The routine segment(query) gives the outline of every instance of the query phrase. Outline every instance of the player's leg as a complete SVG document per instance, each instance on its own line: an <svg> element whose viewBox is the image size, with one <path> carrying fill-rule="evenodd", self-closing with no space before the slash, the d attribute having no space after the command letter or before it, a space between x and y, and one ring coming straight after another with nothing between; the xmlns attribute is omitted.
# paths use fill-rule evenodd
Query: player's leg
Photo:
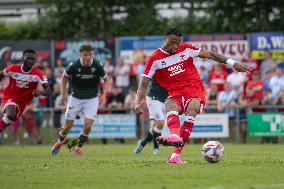
<svg viewBox="0 0 284 189"><path fill-rule="evenodd" d="M159 146L156 139L161 136L162 128L163 130L164 122L165 118L166 110L165 104L159 101L158 101L156 105L158 107L155 118L156 118L155 125L152 132L153 134L154 139L153 141L154 149L153 153L154 155L158 155L159 153Z"/></svg>
<svg viewBox="0 0 284 189"><path fill-rule="evenodd" d="M62 129L59 131L58 135L58 139L57 141L52 148L52 152L50 152L54 155L58 154L59 151L62 145L65 141L69 131L73 125L74 121L74 120L78 114L81 110L81 105L82 101L71 96L70 95L67 106L65 116L65 118Z"/></svg>
<svg viewBox="0 0 284 189"><path fill-rule="evenodd" d="M159 120L155 121L155 126L153 130L153 136L154 140L153 141L154 149L153 153L154 155L158 155L160 153L159 150L159 146L156 139L157 138L161 136L161 134L164 124L164 120Z"/></svg>
<svg viewBox="0 0 284 189"><path fill-rule="evenodd" d="M187 142L189 138L193 128L194 122L196 115L200 113L202 105L201 107L201 104L200 99L196 98L192 98L186 105L185 118L184 122L181 128L180 129L180 135L183 140L183 144L185 144L181 147L178 147L174 148L173 153L171 157L177 157L174 159L178 160L178 159L182 162L179 158L180 155L183 150L184 146ZM169 163L171 163L170 161Z"/></svg>
<svg viewBox="0 0 284 189"><path fill-rule="evenodd" d="M85 100L82 106L83 107L83 111L85 118L84 127L79 137L78 143L74 149L74 153L78 155L82 155L83 153L82 147L86 142L88 138L88 136L91 131L91 129L93 125L94 119L97 114L98 107L99 103L98 101L98 97L87 100Z"/></svg>
<svg viewBox="0 0 284 189"><path fill-rule="evenodd" d="M166 117L167 121L167 125L170 131L171 136L161 136L157 138L157 142L160 144L162 144L165 146L175 146L177 147L182 145L182 140L180 136L180 124L179 113L183 112L182 111L181 108L182 108L175 100L171 99L167 99L165 103L166 105L167 114Z"/></svg>
<svg viewBox="0 0 284 189"><path fill-rule="evenodd" d="M135 154L139 154L142 150L146 144L152 140L153 140L153 129L155 124L155 120L150 118L149 122L150 126L150 128L145 138L141 140L139 140L136 147L133 152Z"/></svg>
<svg viewBox="0 0 284 189"><path fill-rule="evenodd" d="M4 106L4 115L2 119L0 119L0 133L1 133L10 125L15 121L16 121L17 117L17 108L18 110L17 104L13 103L13 104L11 103Z"/></svg>

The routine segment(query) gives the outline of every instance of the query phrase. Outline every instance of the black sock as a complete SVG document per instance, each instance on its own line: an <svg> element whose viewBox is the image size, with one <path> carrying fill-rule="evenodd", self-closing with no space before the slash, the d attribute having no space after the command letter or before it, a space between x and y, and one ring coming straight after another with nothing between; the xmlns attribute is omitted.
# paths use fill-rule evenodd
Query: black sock
<svg viewBox="0 0 284 189"><path fill-rule="evenodd" d="M153 139L154 148L157 149L159 148L159 146L156 140L157 137L161 136L161 133L156 133L158 132L153 131L153 137L154 141Z"/></svg>
<svg viewBox="0 0 284 189"><path fill-rule="evenodd" d="M60 133L62 132L59 132L58 137L58 138L61 144L65 139L66 137L66 134L65 136Z"/></svg>
<svg viewBox="0 0 284 189"><path fill-rule="evenodd" d="M150 131L149 131L147 136L142 140L141 145L144 146L153 139L153 136Z"/></svg>
<svg viewBox="0 0 284 189"><path fill-rule="evenodd" d="M87 141L88 137L88 136L81 134L79 137L79 141L77 145L78 147L82 147L85 142Z"/></svg>

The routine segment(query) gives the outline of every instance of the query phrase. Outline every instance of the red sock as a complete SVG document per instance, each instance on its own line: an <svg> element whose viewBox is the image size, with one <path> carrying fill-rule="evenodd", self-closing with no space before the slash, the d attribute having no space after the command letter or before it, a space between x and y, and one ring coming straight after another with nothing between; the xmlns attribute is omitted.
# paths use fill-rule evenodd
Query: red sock
<svg viewBox="0 0 284 189"><path fill-rule="evenodd" d="M184 144L184 146L180 147L178 147L174 148L173 153L181 154L181 153L183 150L183 148L187 142L189 138L192 131L192 130L194 123L194 117L190 116L186 116L185 121L180 129L180 135L183 140Z"/></svg>
<svg viewBox="0 0 284 189"><path fill-rule="evenodd" d="M179 136L180 136L180 120L177 112L173 111L171 111L167 113L167 125L170 130L170 132L171 134L175 134Z"/></svg>
<svg viewBox="0 0 284 189"><path fill-rule="evenodd" d="M0 121L0 133L1 133L10 125L6 123L3 119L3 117Z"/></svg>

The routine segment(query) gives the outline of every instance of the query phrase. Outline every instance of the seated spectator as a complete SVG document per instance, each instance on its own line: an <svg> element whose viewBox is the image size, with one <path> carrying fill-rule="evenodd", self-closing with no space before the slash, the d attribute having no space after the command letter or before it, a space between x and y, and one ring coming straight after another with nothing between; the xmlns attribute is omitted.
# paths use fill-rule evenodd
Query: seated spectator
<svg viewBox="0 0 284 189"><path fill-rule="evenodd" d="M123 107L124 103L124 100L125 98L122 92L122 89L120 87L114 86L113 86L111 94L108 99L107 106L107 107L112 108L118 108L118 109Z"/></svg>
<svg viewBox="0 0 284 189"><path fill-rule="evenodd" d="M271 71L267 71L265 74L264 79L263 77L264 87L264 92L271 92L271 90L270 81L273 75L273 72Z"/></svg>
<svg viewBox="0 0 284 189"><path fill-rule="evenodd" d="M210 88L207 92L206 99L206 104L210 106L217 106L217 100L218 94L217 85L215 84L211 84ZM215 108L211 108L211 107L205 112L212 113L217 111L217 109Z"/></svg>

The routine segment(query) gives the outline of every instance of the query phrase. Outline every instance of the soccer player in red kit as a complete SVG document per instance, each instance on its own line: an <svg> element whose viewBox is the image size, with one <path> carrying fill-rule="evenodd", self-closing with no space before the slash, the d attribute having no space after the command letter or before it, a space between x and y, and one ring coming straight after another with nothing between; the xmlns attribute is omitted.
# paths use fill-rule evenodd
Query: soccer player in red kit
<svg viewBox="0 0 284 189"><path fill-rule="evenodd" d="M155 51L148 57L142 80L139 85L137 98L135 106L135 110L138 114L143 112L143 106L142 101L145 97L148 84L152 77L155 81L169 93L165 103L167 112L166 118L167 120L167 125L170 130L170 136L161 136L156 139L159 143L168 146L173 146L175 147L172 154L168 159L168 163L174 163L179 164L184 162L180 159L180 155L184 147L190 136L196 115L201 112L205 102L205 92L203 84L193 63L193 58L198 57L211 59L220 63L229 64L234 67L237 71L244 72L248 72L249 68L240 63L228 58L214 52L201 50L200 48L192 44L181 42L182 36L181 32L175 28L169 28L164 35L165 41L164 45ZM185 120L182 126L180 127L179 115L185 113Z"/></svg>
<svg viewBox="0 0 284 189"><path fill-rule="evenodd" d="M2 119L0 119L0 133L11 124L16 121L23 112L26 106L31 103L34 96L45 95L50 95L50 90L48 84L47 78L41 70L34 66L36 59L36 52L32 49L26 49L23 53L23 64L13 64L5 68L4 70L0 71L0 81L6 76L10 78L9 84L4 91L4 96L2 100L3 109L4 111L4 115ZM41 83L44 89L45 90L37 90L38 83Z"/></svg>

